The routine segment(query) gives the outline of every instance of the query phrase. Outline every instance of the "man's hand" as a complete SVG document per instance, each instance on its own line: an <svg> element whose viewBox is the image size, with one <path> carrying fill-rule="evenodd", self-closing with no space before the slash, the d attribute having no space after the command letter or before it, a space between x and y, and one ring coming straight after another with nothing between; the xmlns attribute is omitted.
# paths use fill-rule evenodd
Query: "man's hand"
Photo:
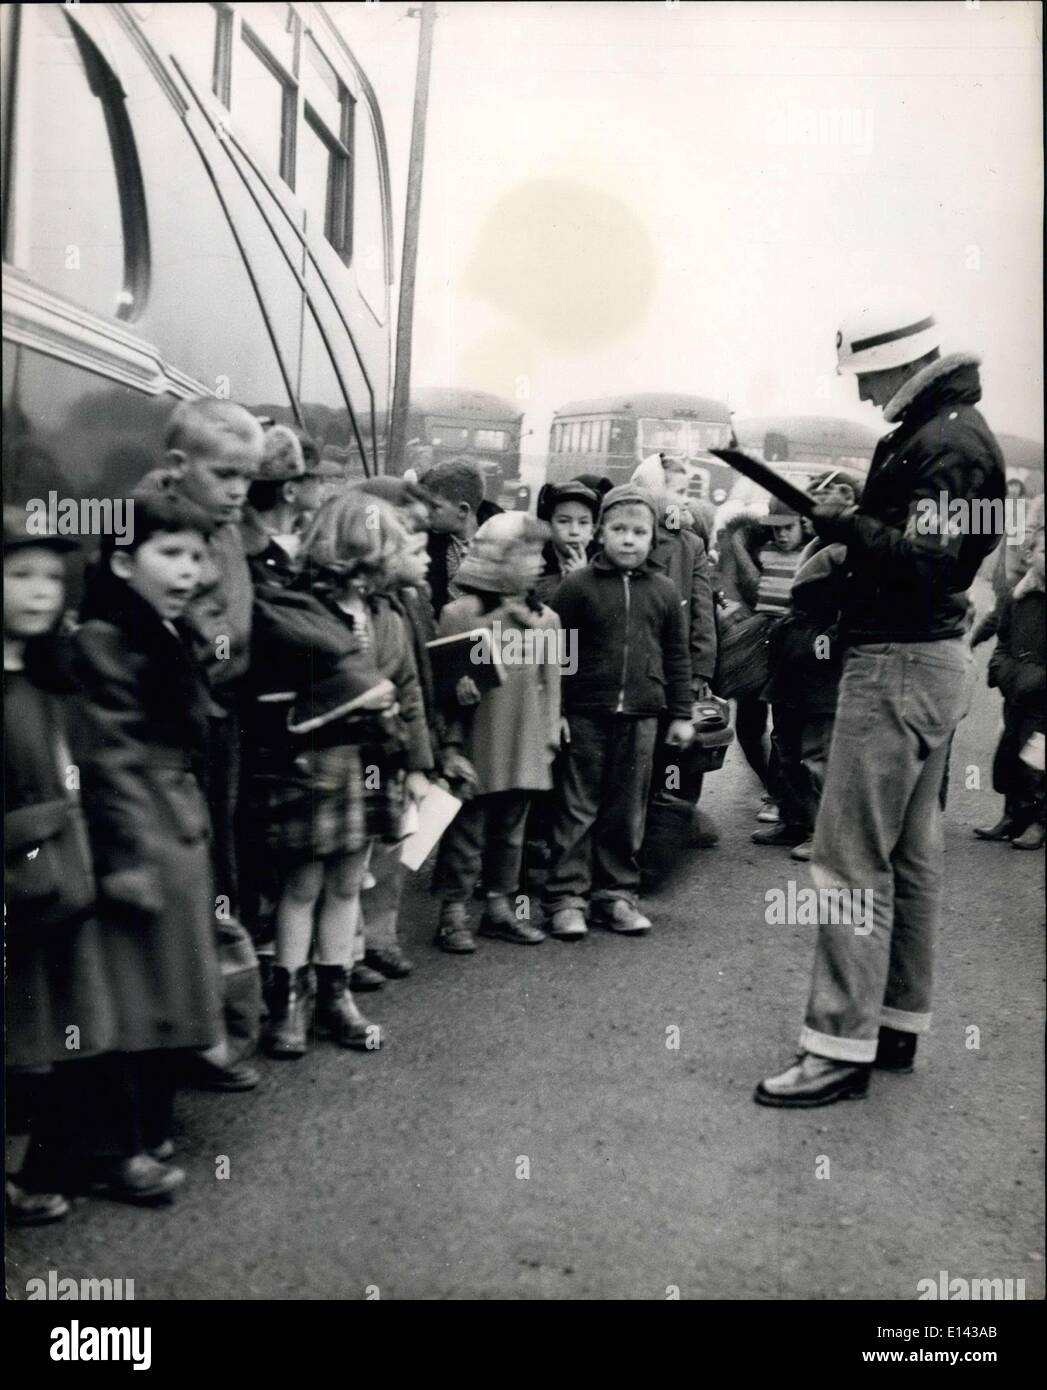
<svg viewBox="0 0 1047 1390"><path fill-rule="evenodd" d="M666 745L685 748L693 742L695 735L694 725L690 720L682 719L674 719L669 726L665 738Z"/></svg>
<svg viewBox="0 0 1047 1390"><path fill-rule="evenodd" d="M826 496L818 501L815 505L811 520L814 527L820 534L831 536L838 533L840 520L846 513L853 513L856 509L853 503L840 496Z"/></svg>

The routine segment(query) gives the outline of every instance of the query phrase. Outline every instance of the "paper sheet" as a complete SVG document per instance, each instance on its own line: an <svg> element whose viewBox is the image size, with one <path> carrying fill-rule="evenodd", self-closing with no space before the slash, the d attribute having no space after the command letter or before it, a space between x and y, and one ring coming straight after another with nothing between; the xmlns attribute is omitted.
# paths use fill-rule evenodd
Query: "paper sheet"
<svg viewBox="0 0 1047 1390"><path fill-rule="evenodd" d="M434 782L418 808L416 827L403 842L401 849L401 860L411 871L418 871L461 807L462 802Z"/></svg>

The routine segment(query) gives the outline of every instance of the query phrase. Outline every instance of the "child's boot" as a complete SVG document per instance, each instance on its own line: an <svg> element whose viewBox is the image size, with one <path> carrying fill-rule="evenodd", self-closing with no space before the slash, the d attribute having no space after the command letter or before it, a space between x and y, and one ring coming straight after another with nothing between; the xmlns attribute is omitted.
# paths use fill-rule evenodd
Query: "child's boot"
<svg viewBox="0 0 1047 1390"><path fill-rule="evenodd" d="M358 1050L378 1050L383 1042L380 1027L368 1021L359 1010L348 987L345 970L343 966L317 965L316 1031L318 1036L331 1038L341 1046Z"/></svg>
<svg viewBox="0 0 1047 1390"><path fill-rule="evenodd" d="M309 995L306 969L292 970L273 965L270 995L270 1013L264 1040L264 1049L273 1058L300 1058L308 1051Z"/></svg>
<svg viewBox="0 0 1047 1390"><path fill-rule="evenodd" d="M523 945L539 944L545 940L545 932L528 922L517 918L506 895L497 894L486 897L485 908L479 928L479 934L485 936Z"/></svg>
<svg viewBox="0 0 1047 1390"><path fill-rule="evenodd" d="M475 952L477 948L475 939L469 926L466 905L462 902L445 901L441 906L435 943L443 951L454 954L470 954Z"/></svg>

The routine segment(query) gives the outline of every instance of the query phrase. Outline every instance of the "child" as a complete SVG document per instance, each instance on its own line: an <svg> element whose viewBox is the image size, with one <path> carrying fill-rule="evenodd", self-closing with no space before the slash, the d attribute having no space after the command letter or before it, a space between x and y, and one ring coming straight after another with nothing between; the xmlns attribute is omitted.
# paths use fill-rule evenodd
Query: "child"
<svg viewBox="0 0 1047 1390"><path fill-rule="evenodd" d="M847 547L815 538L800 553L790 592L790 610L771 631L768 648L770 678L762 694L771 704L773 720L772 738L778 783L780 824L752 835L757 844L791 846L793 859L808 861L828 756L842 671L842 648L836 630ZM847 505L855 505L860 497L860 485L831 474L812 482L810 493L823 497L830 493L840 496ZM795 534L791 522L788 535Z"/></svg>
<svg viewBox="0 0 1047 1390"><path fill-rule="evenodd" d="M75 1096L84 1072L83 1059L104 1052L112 1043L112 1019L97 925L92 912L95 894L87 840L71 776L80 724L73 685L62 660L65 641L53 635L65 605L65 553L77 549L76 541L53 534L29 534L23 509L4 507L4 638L6 986L5 997L8 1133L29 1135L30 1147L17 1179L6 1181L7 1217L15 1225L41 1224L63 1218L70 1208L58 1189L72 1150L79 1159L83 1137L74 1119ZM69 1051L69 1024L76 1020L78 1050Z"/></svg>
<svg viewBox="0 0 1047 1390"><path fill-rule="evenodd" d="M549 529L522 511L495 515L480 527L456 577L463 596L447 606L441 617L439 635L448 636L485 626L510 639L503 644L507 656L517 641L523 661L505 665L505 682L487 691L477 704L460 709L464 752L477 771L477 795L463 805L441 840L433 888L443 896L435 944L448 953L468 954L477 948L467 917L467 905L481 876L486 902L478 933L520 945L541 944L545 933L525 919L518 918L512 898L518 893L527 813L531 795L551 788L550 767L560 744L560 673L556 615L530 594L542 566L542 546ZM475 682L462 678L474 691L461 691L458 699L476 699Z"/></svg>
<svg viewBox="0 0 1047 1390"><path fill-rule="evenodd" d="M209 817L198 779L207 757L208 695L182 620L200 578L212 525L208 515L172 490L151 489L135 497L133 539L118 547L108 536L86 583L76 665L93 742L81 766L83 796L94 854L108 978L116 1016L116 1035L104 1092L109 1148L91 1187L108 1195L145 1201L170 1196L185 1175L168 1163L177 1069L186 1051L211 1047L221 1033L221 1004L214 927L217 910L208 854Z"/></svg>
<svg viewBox="0 0 1047 1390"><path fill-rule="evenodd" d="M989 664L989 685L999 687L1004 698L1004 726L993 763L993 788L1005 797L1004 816L995 826L974 831L982 840L1010 840L1014 848L1033 850L1042 848L1045 841L1045 782L1043 766L1043 743L1047 720L1047 678L1045 644L1045 534L1042 525L1032 535L1028 544L1029 569L1002 606L997 643Z"/></svg>
<svg viewBox="0 0 1047 1390"><path fill-rule="evenodd" d="M549 523L552 535L542 548L543 571L535 586L535 592L543 603L549 603L564 577L586 566L590 557L601 498L593 489L576 479L562 484L545 485L539 493L536 510L538 520Z"/></svg>
<svg viewBox="0 0 1047 1390"><path fill-rule="evenodd" d="M296 663L256 662L275 676L288 673L298 681L290 711L281 720L286 737L255 777L251 795L266 855L281 867L282 888L276 911L276 950L267 1049L274 1057L297 1058L307 1049L308 999L306 968L311 958L317 963L317 1032L348 1048L375 1050L382 1045L382 1031L360 1013L349 987L359 915L359 896L375 841L399 841L406 796L420 802L427 791L432 758L418 678L403 619L385 596L405 552L424 548L424 537L409 537L387 504L350 489L323 505L303 540L301 556L306 567L300 583L320 605L311 655Z"/></svg>
<svg viewBox="0 0 1047 1390"><path fill-rule="evenodd" d="M240 889L236 847L241 755L238 716L250 650L253 586L240 525L250 485L261 465L265 445L263 429L258 419L233 401L202 397L181 402L170 415L165 440L165 462L177 480L177 491L203 509L213 523L199 588L187 609L187 623L210 689L209 746L204 783L213 829L211 852L216 891L228 899L231 913L215 924L223 966L226 1030L213 1052L192 1062L192 1080L202 1088L229 1091L249 1090L258 1084L258 1072L243 1060L256 1047L261 1006L261 989L257 958L249 936L240 923Z"/></svg>
<svg viewBox="0 0 1047 1390"><path fill-rule="evenodd" d="M476 772L462 752L462 736L457 720L451 725L444 719L436 701L427 643L437 637L426 582L430 561L425 547L403 552L393 574L395 586L389 596L406 622L418 674L438 775L456 795L468 797L476 787ZM397 924L406 871L400 857L400 844L375 844L369 868L373 882L362 900L361 934L367 932L362 966L355 966L352 979L355 988L364 968L376 972L379 980L405 978L413 968L398 939ZM429 523L429 497L422 487L400 478L381 476L356 483L359 492L386 500L395 510L398 519L410 536L426 536Z"/></svg>
<svg viewBox="0 0 1047 1390"><path fill-rule="evenodd" d="M434 614L437 618L448 601L457 595L452 586L458 569L480 523L501 510L496 505L485 501L484 477L479 465L469 458L453 458L442 461L425 473L422 483L430 498L429 540L428 547L431 560L429 579Z"/></svg>
<svg viewBox="0 0 1047 1390"><path fill-rule="evenodd" d="M585 569L565 578L555 598L563 627L578 636L578 669L566 678L565 706L570 736L558 779L554 835L554 856L545 890L545 909L552 934L568 940L586 934L585 908L591 900L594 922L616 932L639 935L652 927L635 903L640 877L638 865L660 715L669 715L666 742L685 747L692 739L690 666L684 622L674 585L651 567L650 555L658 519L658 505L645 490L626 483L610 490L604 499L597 533L601 551Z"/></svg>

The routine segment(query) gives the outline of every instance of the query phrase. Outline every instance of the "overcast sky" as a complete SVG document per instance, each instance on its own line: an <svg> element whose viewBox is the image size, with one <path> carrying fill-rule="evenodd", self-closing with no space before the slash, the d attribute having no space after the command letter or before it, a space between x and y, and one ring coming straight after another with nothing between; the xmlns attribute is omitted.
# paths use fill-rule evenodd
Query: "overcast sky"
<svg viewBox="0 0 1047 1390"><path fill-rule="evenodd" d="M993 427L1042 439L1041 120L1040 5L1028 3L873 3L443 3L436 22L416 314L413 383L479 388L525 398L532 448L544 449L550 412L572 398L645 389L720 395L741 415L782 412L843 414L877 425L879 414L857 402L852 379L835 376L835 334L841 314L872 287L904 287L921 297L944 325L943 350L973 350L983 356L984 410ZM402 219L418 27L403 4L329 6L378 91L389 136L398 242Z"/></svg>

